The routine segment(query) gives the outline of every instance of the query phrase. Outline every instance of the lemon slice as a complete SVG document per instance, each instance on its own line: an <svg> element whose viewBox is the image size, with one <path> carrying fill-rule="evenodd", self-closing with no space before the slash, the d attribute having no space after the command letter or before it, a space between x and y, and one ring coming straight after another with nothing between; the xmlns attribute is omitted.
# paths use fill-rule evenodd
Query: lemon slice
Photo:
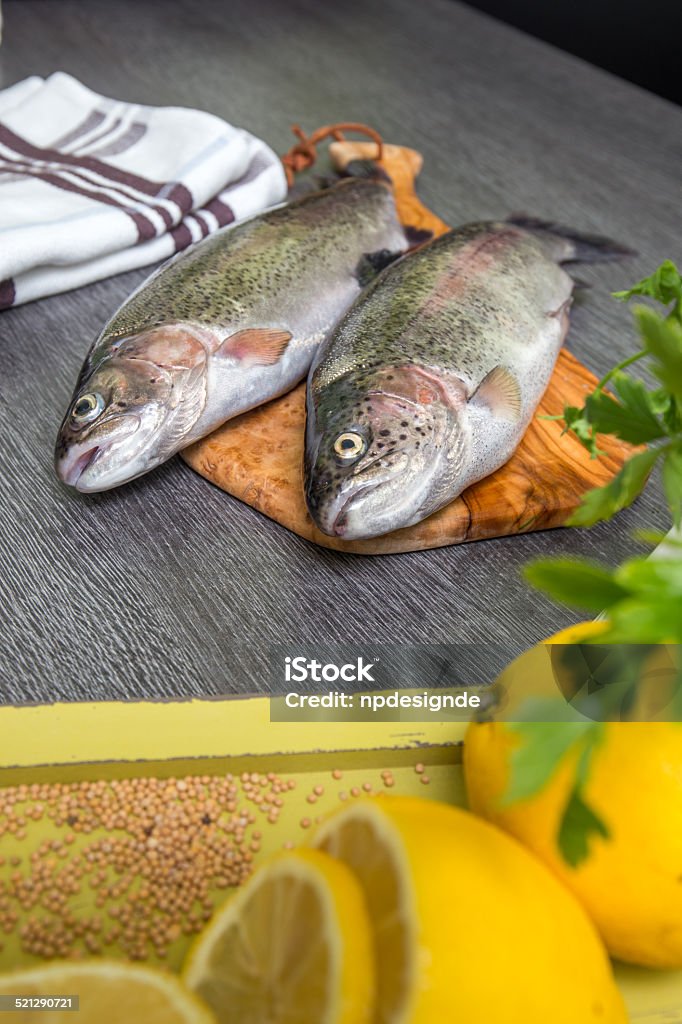
<svg viewBox="0 0 682 1024"><path fill-rule="evenodd" d="M30 997L53 996L79 996L79 1010L59 1009L14 1009L9 1018L13 1024L33 1024L37 1021L47 1024L130 1024L136 1020L148 1024L215 1024L215 1018L193 993L187 991L176 977L164 971L134 965L121 961L99 960L80 964L60 961L30 969L15 971L0 975L0 995Z"/></svg>
<svg viewBox="0 0 682 1024"><path fill-rule="evenodd" d="M191 949L184 972L184 982L209 1004L221 1024L368 1024L372 1019L374 984L371 931L360 887L348 868L319 851L304 849L274 857L223 907Z"/></svg>
<svg viewBox="0 0 682 1024"><path fill-rule="evenodd" d="M374 932L378 1015L374 1019L382 1024L402 1020L415 985L418 923L411 867L399 837L390 819L375 802L368 800L354 803L347 812L335 813L312 837L318 847L349 865L362 885Z"/></svg>
<svg viewBox="0 0 682 1024"><path fill-rule="evenodd" d="M322 823L311 842L351 867L363 889L374 933L378 996L373 1024L444 1024L450 1022L517 1024L626 1024L626 1015L604 947L582 907L544 865L513 839L466 811L430 800L384 795L354 802Z"/></svg>

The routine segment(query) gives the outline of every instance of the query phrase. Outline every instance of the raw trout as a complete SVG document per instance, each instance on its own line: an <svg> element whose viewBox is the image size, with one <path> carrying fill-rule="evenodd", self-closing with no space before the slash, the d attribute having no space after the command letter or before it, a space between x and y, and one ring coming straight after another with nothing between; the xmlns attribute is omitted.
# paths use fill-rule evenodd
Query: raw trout
<svg viewBox="0 0 682 1024"><path fill-rule="evenodd" d="M457 497L466 488L503 465L516 449L546 388L567 330L574 282L560 265L570 261L615 259L630 253L606 239L578 235L565 228L519 217L512 222L475 223L450 232L386 268L353 304L318 352L308 383L306 443L306 499L311 516L323 532L351 539L372 537L417 523Z"/></svg>
<svg viewBox="0 0 682 1024"><path fill-rule="evenodd" d="M87 492L109 489L145 473L229 419L286 392L305 376L317 347L370 278L408 247L389 187L377 180L350 180L214 234L161 267L118 309L90 350L59 433L56 450L56 472L65 483Z"/></svg>

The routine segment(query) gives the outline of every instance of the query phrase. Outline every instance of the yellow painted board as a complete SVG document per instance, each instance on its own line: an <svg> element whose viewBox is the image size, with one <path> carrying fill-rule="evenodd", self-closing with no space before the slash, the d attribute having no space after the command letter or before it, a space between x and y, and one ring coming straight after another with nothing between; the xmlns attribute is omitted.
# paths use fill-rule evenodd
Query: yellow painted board
<svg viewBox="0 0 682 1024"><path fill-rule="evenodd" d="M305 817L312 821L339 804L340 797L369 784L375 792L385 787L382 772L391 771L391 792L411 794L461 805L465 801L461 765L461 746L466 725L454 722L271 723L267 698L126 703L62 704L0 708L0 808L3 788L22 784L109 780L154 776L160 778L272 772L297 783L275 824L262 826L262 842L254 864L286 843L303 841L307 833L300 824ZM617 975L634 1024L682 1024L682 973L660 973L617 966ZM54 820L36 822L23 842L10 835L0 836L0 883L25 866L33 848L58 834ZM17 928L9 935L0 934L0 970L37 961L22 950ZM173 942L164 960L173 970L179 967L191 938L183 935ZM94 894L86 892L78 897L79 914L92 913ZM98 837L97 833L75 839L74 852L81 851ZM316 787L325 790L312 807L306 800ZM229 895L217 890L211 893L216 905ZM114 945L103 951L110 955L124 955ZM424 774L415 772L416 763L424 764ZM15 857L22 858L19 867L10 863ZM420 780L427 773L428 786ZM334 780L332 771L343 776Z"/></svg>
<svg viewBox="0 0 682 1024"><path fill-rule="evenodd" d="M0 781L11 776L11 769L34 770L36 766L76 766L82 764L190 761L199 758L256 759L275 755L312 755L337 751L371 752L390 748L408 750L423 746L460 745L466 724L436 721L422 723L406 722L314 722L284 723L270 722L270 701L266 698L153 702L59 703L48 705L0 707Z"/></svg>

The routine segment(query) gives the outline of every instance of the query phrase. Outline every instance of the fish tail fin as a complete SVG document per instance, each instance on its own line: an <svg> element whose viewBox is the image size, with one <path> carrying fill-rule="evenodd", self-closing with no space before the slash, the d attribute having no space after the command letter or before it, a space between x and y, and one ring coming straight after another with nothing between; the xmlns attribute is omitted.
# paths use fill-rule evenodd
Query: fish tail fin
<svg viewBox="0 0 682 1024"><path fill-rule="evenodd" d="M508 222L529 232L546 241L550 247L551 255L560 262L610 262L636 255L636 251L603 236L579 232L569 227L523 214L514 214L507 218Z"/></svg>

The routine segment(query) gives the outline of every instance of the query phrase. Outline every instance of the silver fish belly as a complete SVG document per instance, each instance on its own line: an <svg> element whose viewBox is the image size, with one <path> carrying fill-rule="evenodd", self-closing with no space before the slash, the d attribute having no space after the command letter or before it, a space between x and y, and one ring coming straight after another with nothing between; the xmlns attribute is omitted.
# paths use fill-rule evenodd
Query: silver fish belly
<svg viewBox="0 0 682 1024"><path fill-rule="evenodd" d="M389 187L375 180L350 180L216 233L165 264L130 297L108 323L88 354L58 437L55 462L59 477L81 491L103 491L143 474L227 420L286 392L305 376L315 352L336 321L358 295L365 278L408 247Z"/></svg>
<svg viewBox="0 0 682 1024"><path fill-rule="evenodd" d="M450 232L386 268L343 317L317 355L308 384L305 474L307 507L321 531L350 539L373 537L420 521L458 496L468 486L495 471L509 459L521 439L546 388L567 330L574 281L560 266L567 261L617 259L629 252L606 239L579 235L567 229L524 218L518 221L470 224Z"/></svg>

